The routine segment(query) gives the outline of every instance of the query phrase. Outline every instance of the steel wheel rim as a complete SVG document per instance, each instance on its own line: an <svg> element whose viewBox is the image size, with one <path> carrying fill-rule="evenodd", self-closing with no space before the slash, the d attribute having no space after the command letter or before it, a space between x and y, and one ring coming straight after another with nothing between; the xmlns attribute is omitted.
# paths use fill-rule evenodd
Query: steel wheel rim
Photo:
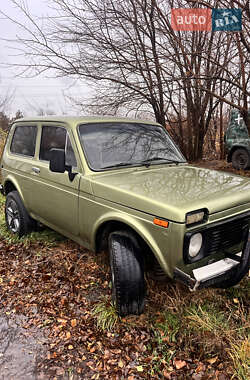
<svg viewBox="0 0 250 380"><path fill-rule="evenodd" d="M6 216L9 229L14 233L16 233L19 231L20 225L20 217L16 203L14 201L10 201L7 206L6 209Z"/></svg>

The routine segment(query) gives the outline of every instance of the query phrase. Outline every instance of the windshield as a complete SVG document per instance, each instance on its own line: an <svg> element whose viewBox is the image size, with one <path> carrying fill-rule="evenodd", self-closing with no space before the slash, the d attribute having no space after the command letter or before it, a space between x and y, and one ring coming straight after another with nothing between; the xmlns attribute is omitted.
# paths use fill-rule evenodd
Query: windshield
<svg viewBox="0 0 250 380"><path fill-rule="evenodd" d="M114 167L135 165L136 166L156 164L167 162L181 163L186 162L184 158L167 133L161 126L137 123L115 122L106 122L104 123L95 123L83 124L79 126L79 132L82 145L88 162L91 169L98 171Z"/></svg>

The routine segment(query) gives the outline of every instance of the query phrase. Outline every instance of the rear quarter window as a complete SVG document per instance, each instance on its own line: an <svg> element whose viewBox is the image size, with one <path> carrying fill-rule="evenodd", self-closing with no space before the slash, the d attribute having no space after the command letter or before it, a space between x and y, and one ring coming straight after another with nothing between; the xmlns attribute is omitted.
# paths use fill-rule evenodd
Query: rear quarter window
<svg viewBox="0 0 250 380"><path fill-rule="evenodd" d="M11 144L10 151L11 153L24 155L25 156L33 157L35 153L36 138L37 132L37 127L35 126L17 126L15 129Z"/></svg>

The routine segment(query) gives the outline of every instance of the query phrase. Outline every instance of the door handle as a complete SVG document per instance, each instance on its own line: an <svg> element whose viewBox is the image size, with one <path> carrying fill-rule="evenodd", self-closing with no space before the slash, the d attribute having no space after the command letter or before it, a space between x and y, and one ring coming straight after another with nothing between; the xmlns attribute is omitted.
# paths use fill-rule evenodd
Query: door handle
<svg viewBox="0 0 250 380"><path fill-rule="evenodd" d="M41 173L40 172L40 169L36 167L32 167L32 171L37 174Z"/></svg>

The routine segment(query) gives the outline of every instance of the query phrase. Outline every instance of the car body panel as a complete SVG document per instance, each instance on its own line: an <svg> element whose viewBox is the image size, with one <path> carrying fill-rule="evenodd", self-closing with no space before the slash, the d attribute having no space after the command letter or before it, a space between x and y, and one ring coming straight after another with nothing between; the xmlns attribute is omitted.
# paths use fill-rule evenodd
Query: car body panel
<svg viewBox="0 0 250 380"><path fill-rule="evenodd" d="M152 165L148 168L131 169L127 171L123 170L107 174L100 175L93 180L93 191L95 196L106 199L111 198L115 203L127 206L136 209L177 222L181 223L185 222L186 213L195 210L206 208L210 214L216 213L235 206L249 202L250 182L247 178L217 171L204 169L186 165L165 165L160 167Z"/></svg>

